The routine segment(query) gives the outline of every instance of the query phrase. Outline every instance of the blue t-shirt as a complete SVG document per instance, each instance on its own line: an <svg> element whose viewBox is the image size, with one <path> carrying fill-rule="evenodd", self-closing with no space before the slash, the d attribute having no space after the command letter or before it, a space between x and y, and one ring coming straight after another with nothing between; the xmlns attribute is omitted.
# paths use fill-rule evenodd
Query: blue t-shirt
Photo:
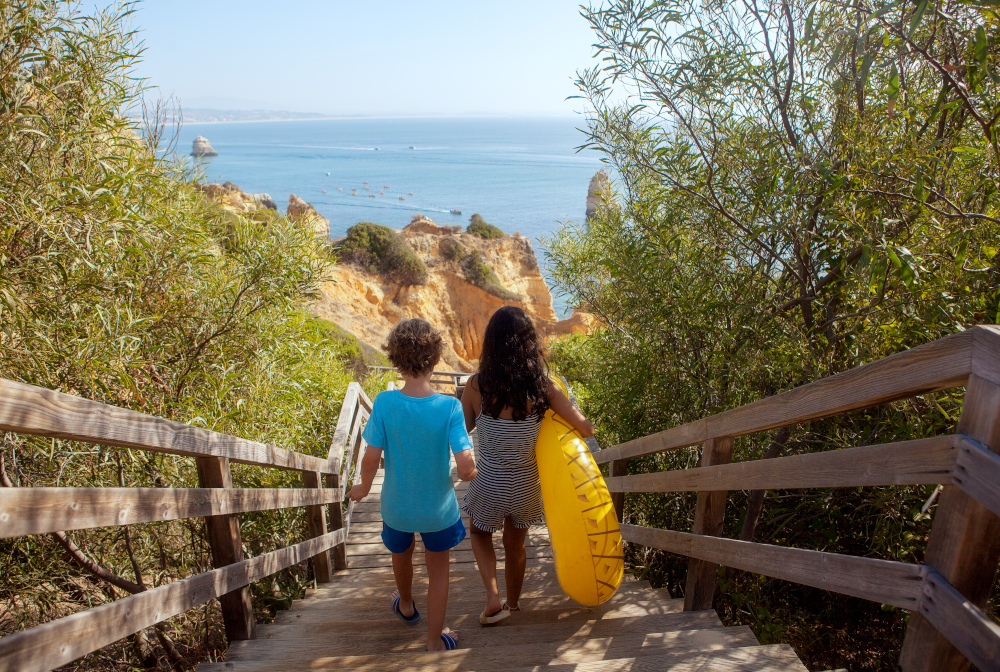
<svg viewBox="0 0 1000 672"><path fill-rule="evenodd" d="M398 390L378 393L363 434L364 440L371 446L384 448L385 475L381 496L381 511L384 522L394 529L405 532L438 532L453 525L461 518L451 474L451 451L455 453L474 448L466 429L460 401L456 398L437 394L423 398L408 397Z"/></svg>

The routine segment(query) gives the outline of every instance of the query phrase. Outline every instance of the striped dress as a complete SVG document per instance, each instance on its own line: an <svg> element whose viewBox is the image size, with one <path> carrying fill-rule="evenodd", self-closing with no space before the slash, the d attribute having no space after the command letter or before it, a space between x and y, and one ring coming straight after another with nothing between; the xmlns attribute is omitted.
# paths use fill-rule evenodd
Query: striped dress
<svg viewBox="0 0 1000 672"><path fill-rule="evenodd" d="M535 446L541 426L541 417L531 416L522 421L494 418L481 412L477 419L478 438L477 463L478 475L471 483L463 499L463 510L470 514L476 527L483 531L494 532L502 528L505 516L510 516L515 526L523 529L544 521L538 471L535 456Z"/></svg>

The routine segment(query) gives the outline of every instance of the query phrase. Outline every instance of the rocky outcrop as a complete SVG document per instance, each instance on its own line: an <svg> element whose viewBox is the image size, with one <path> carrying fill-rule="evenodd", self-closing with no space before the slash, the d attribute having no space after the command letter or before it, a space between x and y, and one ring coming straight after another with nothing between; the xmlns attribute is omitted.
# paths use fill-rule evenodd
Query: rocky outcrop
<svg viewBox="0 0 1000 672"><path fill-rule="evenodd" d="M208 140L204 137L199 135L193 142L193 148L190 156L201 157L206 157L217 156L218 154L212 147Z"/></svg>
<svg viewBox="0 0 1000 672"><path fill-rule="evenodd" d="M557 320L549 290L541 274L530 240L516 234L488 240L462 232L460 227L444 227L420 216L401 232L428 269L428 281L425 285L404 286L352 265L342 264L329 268L329 281L322 286L322 297L312 307L313 314L332 321L370 345L380 347L393 325L402 319L419 316L437 326L445 337L446 347L440 367L460 371L473 371L480 355L485 327L494 311L504 305L518 305L531 315L543 338L588 331L593 318L583 313L575 313L568 320ZM517 299L503 299L467 281L461 259L476 251L480 259L492 269L503 288L516 295Z"/></svg>
<svg viewBox="0 0 1000 672"><path fill-rule="evenodd" d="M327 237L329 237L329 221L318 213L312 205L293 194L290 194L287 212L287 217L294 221L300 222L313 228L317 235Z"/></svg>
<svg viewBox="0 0 1000 672"><path fill-rule="evenodd" d="M591 219L596 213L598 207L602 204L605 194L608 194L610 189L610 182L607 175L603 169L595 174L590 183L588 189L588 194L586 200L586 219Z"/></svg>
<svg viewBox="0 0 1000 672"><path fill-rule="evenodd" d="M197 183L193 186L202 192L206 198L223 210L235 213L242 213L266 210L278 211L278 206L268 193L250 194L241 190L237 185L227 182L223 184L209 183ZM317 212L313 206L295 195L291 193L286 217L313 229L317 235L325 238L329 236L329 222Z"/></svg>

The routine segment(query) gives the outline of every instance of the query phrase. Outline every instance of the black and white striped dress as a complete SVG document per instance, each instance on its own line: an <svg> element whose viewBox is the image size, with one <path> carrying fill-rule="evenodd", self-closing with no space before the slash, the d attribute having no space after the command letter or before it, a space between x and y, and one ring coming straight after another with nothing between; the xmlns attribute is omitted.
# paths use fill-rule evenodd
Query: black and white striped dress
<svg viewBox="0 0 1000 672"><path fill-rule="evenodd" d="M473 524L481 530L494 532L502 528L505 516L510 516L515 526L522 529L543 522L543 512L537 465L535 455L535 447L542 419L534 415L520 421L494 418L481 412L477 419L478 438L477 463L478 475L471 483L463 499L463 510L472 516Z"/></svg>

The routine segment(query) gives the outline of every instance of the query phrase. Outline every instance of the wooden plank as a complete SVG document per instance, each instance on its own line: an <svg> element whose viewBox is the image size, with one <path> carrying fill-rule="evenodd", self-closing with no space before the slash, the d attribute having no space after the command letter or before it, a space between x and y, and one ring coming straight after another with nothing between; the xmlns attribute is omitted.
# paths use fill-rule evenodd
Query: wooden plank
<svg viewBox="0 0 1000 672"><path fill-rule="evenodd" d="M1000 626L982 612L979 608L964 597L937 572L929 569L924 585L922 597L919 604L919 612L942 634L949 639L980 672L1000 672Z"/></svg>
<svg viewBox="0 0 1000 672"><path fill-rule="evenodd" d="M924 563L940 573L956 590L979 608L984 608L989 598L1000 554L1000 517L955 485L945 485L939 497L925 554ZM967 669L968 662L959 650L918 611L912 614L908 622L900 658L900 668L906 672L935 672ZM1000 386L976 375L970 375L957 431L989 448L994 453L1000 452Z"/></svg>
<svg viewBox="0 0 1000 672"><path fill-rule="evenodd" d="M350 382L346 391L332 441L328 451L329 473L339 474L344 454L358 408L358 399L362 389L357 382Z"/></svg>
<svg viewBox="0 0 1000 672"><path fill-rule="evenodd" d="M981 333L981 326L970 329L833 376L816 381L768 398L697 421L606 449L594 456L601 464L617 459L636 457L698 444L711 437L738 436L832 415L933 391L964 385L972 370L973 342Z"/></svg>
<svg viewBox="0 0 1000 672"><path fill-rule="evenodd" d="M326 460L268 445L239 438L74 396L0 378L0 431L5 431L194 457L205 456L224 457L232 461L260 466L296 470L328 471Z"/></svg>
<svg viewBox="0 0 1000 672"><path fill-rule="evenodd" d="M306 506L306 518L308 533L308 538L313 538L325 536L327 532L327 526L324 507L322 504ZM331 559L328 551L324 550L310 560L317 583L329 583L332 579ZM317 492L323 492L322 475L318 472L303 472L303 485Z"/></svg>
<svg viewBox="0 0 1000 672"><path fill-rule="evenodd" d="M916 609L919 600L924 572L923 566L890 561L726 539L624 524L621 528L623 540L689 557L695 557L721 565L912 610Z"/></svg>
<svg viewBox="0 0 1000 672"><path fill-rule="evenodd" d="M1000 385L1000 326L994 325L979 325L972 329L974 334L972 364L972 373L996 385Z"/></svg>
<svg viewBox="0 0 1000 672"><path fill-rule="evenodd" d="M24 672L43 672L59 667L132 634L303 561L342 541L343 531L334 531L323 537L316 538L241 562L152 589L93 609L77 613L0 639L0 669Z"/></svg>
<svg viewBox="0 0 1000 672"><path fill-rule="evenodd" d="M611 487L612 483L621 484L625 482L627 475L627 468L628 460L622 460L610 461L609 472L609 477L606 481L619 524L623 521L624 503L625 489L615 489Z"/></svg>
<svg viewBox="0 0 1000 672"><path fill-rule="evenodd" d="M717 574L718 564L696 557L689 558L685 586L684 601L684 611L711 610L717 583ZM696 535L720 536L722 532L726 505L727 493L726 489L698 492L693 528L692 532ZM705 442L701 462L702 468L710 468L716 465L728 464L732 458L735 440L731 437L709 439Z"/></svg>
<svg viewBox="0 0 1000 672"><path fill-rule="evenodd" d="M205 518L207 536L213 559L213 566L217 569L244 561L240 530L238 518L234 515L225 515L209 516ZM219 599L228 642L254 638L255 623L249 586L243 586L231 592L221 595ZM201 457L196 459L197 469L200 485L210 488L232 488L231 470L227 458Z"/></svg>
<svg viewBox="0 0 1000 672"><path fill-rule="evenodd" d="M345 495L339 484L339 476L329 473L326 477L328 491L335 491L339 494L338 501L332 502L328 505L329 529L333 531L343 530L344 532L341 542L332 548L330 552L333 569L339 571L347 569L346 542L346 531L344 527L342 501Z"/></svg>
<svg viewBox="0 0 1000 672"><path fill-rule="evenodd" d="M798 455L715 466L653 473L605 479L610 492L667 492L844 487L915 484L937 484L950 482L954 465L959 452L960 436L946 435L931 438Z"/></svg>
<svg viewBox="0 0 1000 672"><path fill-rule="evenodd" d="M66 488L0 488L0 538L74 530L268 510L320 505L341 501L343 497L341 490L319 490L292 488L260 489L184 488Z"/></svg>
<svg viewBox="0 0 1000 672"><path fill-rule="evenodd" d="M967 437L960 437L960 447L952 482L995 514L1000 515L1000 458L981 443Z"/></svg>

